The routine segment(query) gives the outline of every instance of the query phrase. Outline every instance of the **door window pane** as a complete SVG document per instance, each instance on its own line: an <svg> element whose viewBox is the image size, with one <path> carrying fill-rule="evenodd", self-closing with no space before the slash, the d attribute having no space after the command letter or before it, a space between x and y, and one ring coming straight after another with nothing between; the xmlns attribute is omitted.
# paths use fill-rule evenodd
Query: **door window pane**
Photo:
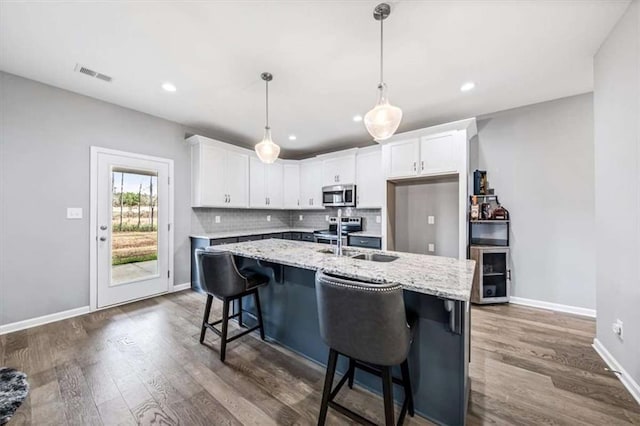
<svg viewBox="0 0 640 426"><path fill-rule="evenodd" d="M111 286L129 282L143 280L158 276L158 220L157 171L132 170L117 168L113 168L111 175L112 197L111 244Z"/></svg>

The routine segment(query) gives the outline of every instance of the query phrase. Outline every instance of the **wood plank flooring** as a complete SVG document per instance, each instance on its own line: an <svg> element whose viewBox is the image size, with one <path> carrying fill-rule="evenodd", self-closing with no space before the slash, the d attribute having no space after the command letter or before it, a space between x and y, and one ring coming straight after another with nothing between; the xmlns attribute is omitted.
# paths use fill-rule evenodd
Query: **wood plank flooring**
<svg viewBox="0 0 640 426"><path fill-rule="evenodd" d="M201 314L204 308L204 296L187 290L30 329L0 336L0 364L21 369L29 375L31 393L9 425L152 425L311 425L316 423L324 374L324 369L281 347L263 342L253 335L229 343L226 364L218 359L218 337L209 332L206 346L198 343ZM495 424L640 425L640 408L616 378L604 370L605 365L590 346L595 332L595 322L589 319L514 306L474 307L472 314L472 379L468 425ZM348 390L340 394L343 403L375 419L383 419L382 401L379 397L361 389ZM331 409L327 420L330 425L353 424ZM417 416L406 420L407 425L426 425L431 423ZM221 305L214 302L213 315L220 316Z"/></svg>

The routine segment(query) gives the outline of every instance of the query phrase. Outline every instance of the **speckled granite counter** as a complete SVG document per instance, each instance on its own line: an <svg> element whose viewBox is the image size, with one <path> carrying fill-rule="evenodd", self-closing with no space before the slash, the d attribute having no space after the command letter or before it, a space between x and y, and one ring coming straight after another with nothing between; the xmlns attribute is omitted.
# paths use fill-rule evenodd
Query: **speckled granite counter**
<svg viewBox="0 0 640 426"><path fill-rule="evenodd" d="M370 253L374 252L397 256L399 258L391 262L375 262L343 256L339 257L326 252L328 245L305 242L271 239L213 246L208 250L226 250L238 256L281 264L305 269L318 270L337 275L370 282L400 284L404 289L448 299L468 302L470 298L475 262L471 260L462 261L452 258L395 252L387 252L365 249L344 248L345 252L351 255L365 252Z"/></svg>

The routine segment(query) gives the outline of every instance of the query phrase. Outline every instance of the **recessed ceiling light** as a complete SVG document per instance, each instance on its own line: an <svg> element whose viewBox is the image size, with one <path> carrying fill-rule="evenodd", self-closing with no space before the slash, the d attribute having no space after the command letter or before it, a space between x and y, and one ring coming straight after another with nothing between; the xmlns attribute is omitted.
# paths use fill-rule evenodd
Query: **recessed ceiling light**
<svg viewBox="0 0 640 426"><path fill-rule="evenodd" d="M364 118L360 115L356 115L353 117L353 121L356 122L361 122L363 119Z"/></svg>
<svg viewBox="0 0 640 426"><path fill-rule="evenodd" d="M472 90L475 88L475 83L470 81L469 82L465 82L460 88L460 91L465 92Z"/></svg>
<svg viewBox="0 0 640 426"><path fill-rule="evenodd" d="M170 92L174 92L177 90L176 87L176 86L169 82L164 82L161 87L166 91Z"/></svg>
<svg viewBox="0 0 640 426"><path fill-rule="evenodd" d="M296 135L292 135L294 134L290 135L289 135L288 139L292 141L296 140L297 139Z"/></svg>

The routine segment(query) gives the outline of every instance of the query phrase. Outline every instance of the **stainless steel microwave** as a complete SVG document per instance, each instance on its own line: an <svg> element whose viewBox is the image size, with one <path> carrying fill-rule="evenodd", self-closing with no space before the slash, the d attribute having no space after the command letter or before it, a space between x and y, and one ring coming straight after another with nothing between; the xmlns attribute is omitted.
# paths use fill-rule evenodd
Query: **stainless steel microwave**
<svg viewBox="0 0 640 426"><path fill-rule="evenodd" d="M322 188L323 206L344 207L356 207L356 185L335 185L333 186L327 186Z"/></svg>

